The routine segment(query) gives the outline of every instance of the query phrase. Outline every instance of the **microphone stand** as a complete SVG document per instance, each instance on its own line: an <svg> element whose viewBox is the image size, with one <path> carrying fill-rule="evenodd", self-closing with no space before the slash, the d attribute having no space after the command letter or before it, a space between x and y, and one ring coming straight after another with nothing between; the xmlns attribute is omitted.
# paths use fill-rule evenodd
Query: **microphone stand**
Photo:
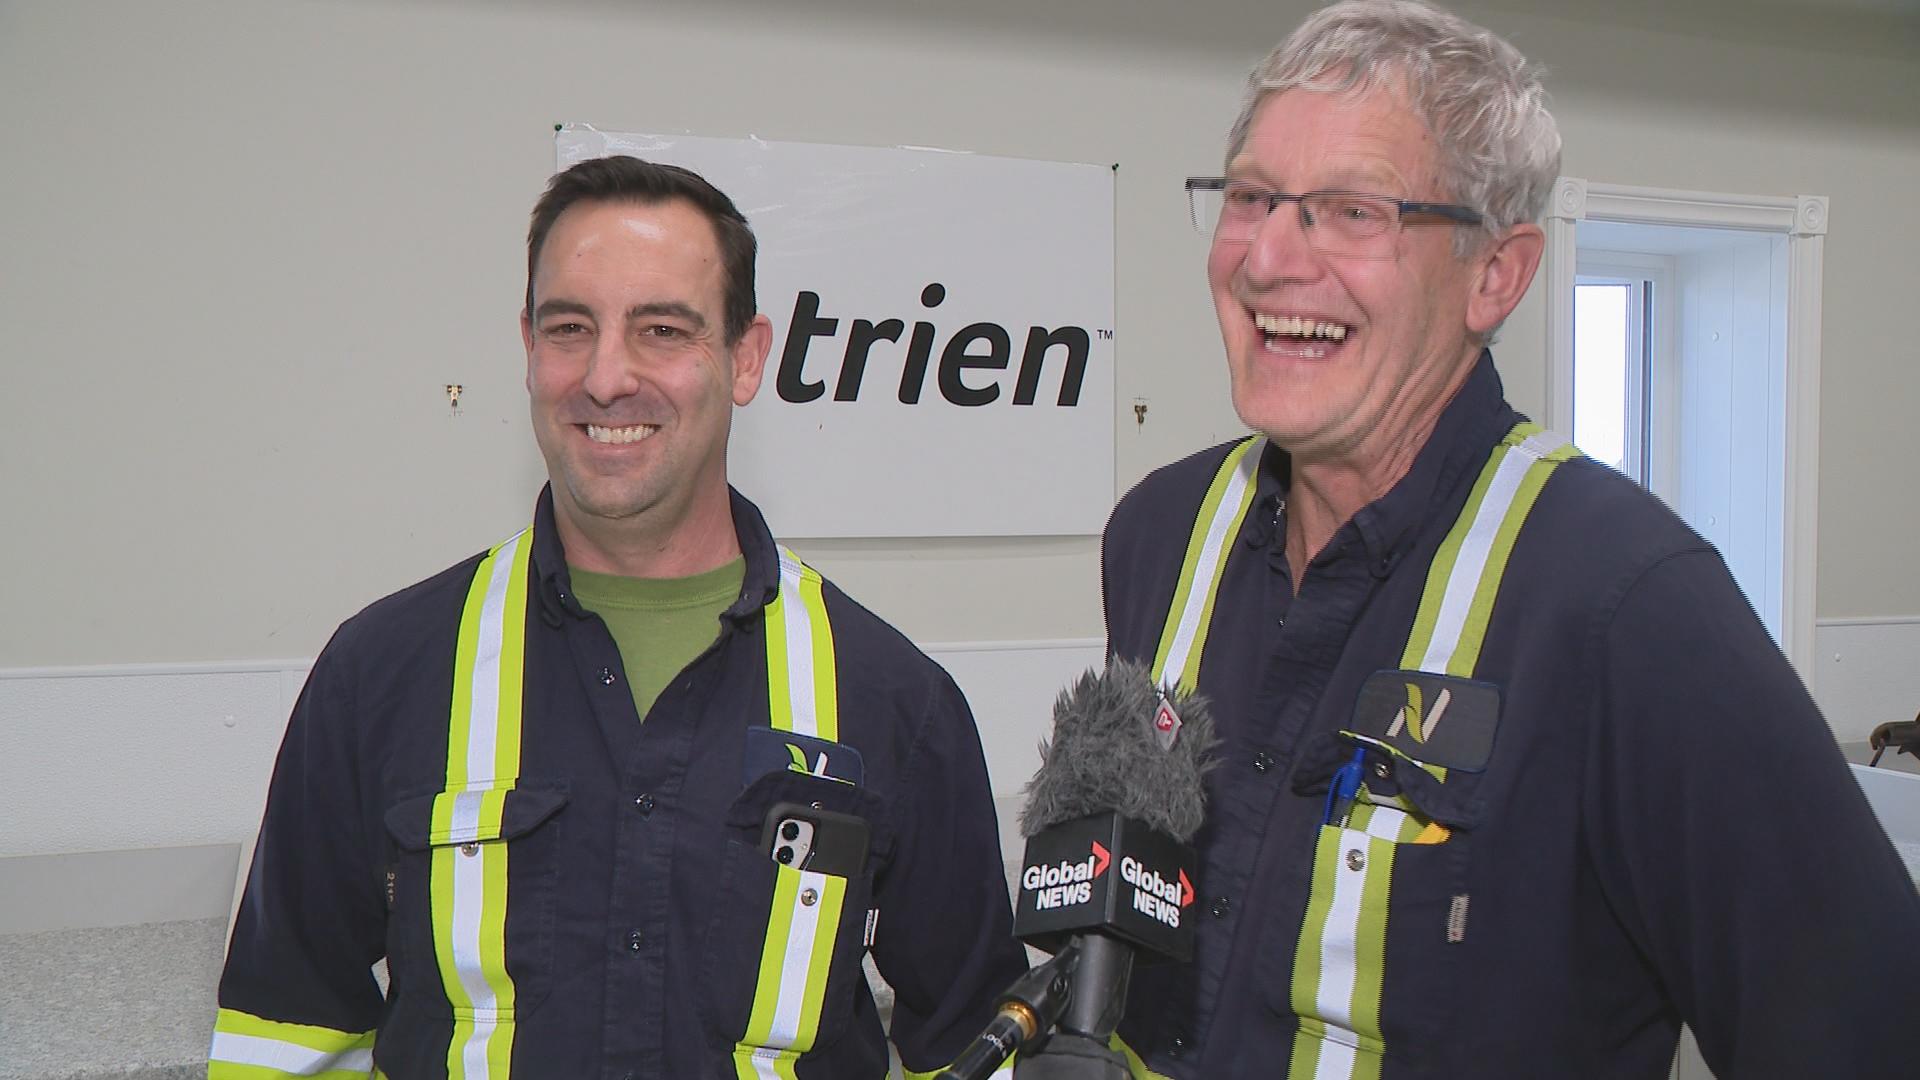
<svg viewBox="0 0 1920 1080"><path fill-rule="evenodd" d="M1058 1030L1041 1038L1031 1053L1023 1054L1015 1065L1014 1080L1131 1080L1126 1059L1109 1044L1124 1011L1134 954L1133 946L1101 932L1078 936L1061 954L1077 949L1078 957L1071 983L1074 990L1059 1018Z"/></svg>

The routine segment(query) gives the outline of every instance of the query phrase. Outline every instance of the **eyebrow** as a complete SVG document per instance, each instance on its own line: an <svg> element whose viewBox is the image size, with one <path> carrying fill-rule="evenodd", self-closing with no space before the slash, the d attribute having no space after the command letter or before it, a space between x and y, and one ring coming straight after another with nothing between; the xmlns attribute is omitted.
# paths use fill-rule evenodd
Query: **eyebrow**
<svg viewBox="0 0 1920 1080"><path fill-rule="evenodd" d="M696 331L705 330L707 326L706 318L697 310L683 302L675 301L655 301L636 305L628 309L625 316L629 322L648 317L664 315L676 317L689 322Z"/></svg>
<svg viewBox="0 0 1920 1080"><path fill-rule="evenodd" d="M535 313L536 322L555 315L567 314L591 317L592 311L585 305L577 302L562 300L547 300L540 303Z"/></svg>
<svg viewBox="0 0 1920 1080"><path fill-rule="evenodd" d="M626 310L625 317L629 322L647 317L665 315L679 318L691 323L696 330L705 330L708 323L701 313L687 304L677 301L656 301L636 305ZM557 315L573 315L593 318L594 313L589 306L575 301L554 299L539 303L535 318L539 321Z"/></svg>

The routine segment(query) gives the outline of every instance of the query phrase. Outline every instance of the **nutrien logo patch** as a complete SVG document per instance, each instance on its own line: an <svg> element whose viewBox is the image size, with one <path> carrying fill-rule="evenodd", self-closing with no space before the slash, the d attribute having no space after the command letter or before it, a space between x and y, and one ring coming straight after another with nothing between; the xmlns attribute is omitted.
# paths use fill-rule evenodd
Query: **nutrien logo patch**
<svg viewBox="0 0 1920 1080"><path fill-rule="evenodd" d="M935 379L940 395L951 404L964 407L985 406L1001 398L1000 374L1011 366L1013 343L1010 329L995 322L974 322L953 333L940 349ZM1054 328L1028 327L1011 395L1012 405L1029 406L1036 404L1043 368L1050 355L1063 355L1064 368L1055 405L1072 408L1079 403L1092 341L1086 328L1071 325ZM803 405L826 394L825 379L809 381L807 367L814 338L836 339L842 319L821 314L821 294L804 289L798 293L775 380L777 393L784 401ZM875 345L895 346L908 329L902 317L877 319L851 318L837 370L829 364L821 374L834 374L833 401L850 402L860 399ZM939 332L932 321L915 321L900 361L896 399L903 405L918 405L925 388ZM928 283L919 296L922 306L931 310L945 301L947 292L944 283ZM886 367L901 353L883 346Z"/></svg>

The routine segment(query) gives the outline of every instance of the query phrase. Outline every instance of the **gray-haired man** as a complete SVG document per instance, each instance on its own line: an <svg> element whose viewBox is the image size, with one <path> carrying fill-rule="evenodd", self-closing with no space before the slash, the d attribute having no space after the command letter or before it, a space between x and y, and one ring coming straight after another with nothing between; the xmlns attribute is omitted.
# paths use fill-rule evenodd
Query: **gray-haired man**
<svg viewBox="0 0 1920 1080"><path fill-rule="evenodd" d="M1683 1020L1722 1077L1913 1076L1911 1035L1885 1018L1920 1014L1920 899L1844 766L1825 723L1710 547L1642 489L1526 421L1506 403L1486 344L1526 291L1544 250L1539 215L1559 164L1559 138L1535 70L1504 40L1425 4L1355 0L1316 13L1258 68L1230 142L1225 177L1189 182L1214 237L1208 269L1239 415L1259 435L1202 452L1150 475L1118 506L1105 535L1104 570L1110 653L1153 662L1157 678L1194 684L1212 699L1227 756L1210 781L1193 965L1138 970L1121 1035L1142 1073L1181 1078L1666 1077Z"/></svg>

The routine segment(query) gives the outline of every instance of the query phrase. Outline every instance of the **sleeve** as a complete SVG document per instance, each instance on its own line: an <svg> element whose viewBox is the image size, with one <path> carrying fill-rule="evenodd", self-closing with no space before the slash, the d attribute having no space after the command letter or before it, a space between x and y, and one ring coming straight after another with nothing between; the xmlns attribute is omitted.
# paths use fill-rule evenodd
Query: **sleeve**
<svg viewBox="0 0 1920 1080"><path fill-rule="evenodd" d="M384 953L385 919L378 849L370 848L361 811L351 695L334 662L324 654L311 674L292 713L273 773L264 817L219 987L217 1016L208 1072L210 1080L270 1080L277 1077L365 1078L373 1072L372 1047L384 1000L370 968Z"/></svg>
<svg viewBox="0 0 1920 1080"><path fill-rule="evenodd" d="M913 748L894 819L902 823L891 861L875 888L881 912L873 953L877 967L896 992L891 1035L908 1076L931 1075L953 1060L991 1020L996 996L1028 969L1024 948L1012 937L1012 919L996 815L978 734L968 707L957 686L943 674L932 685L918 746Z"/></svg>
<svg viewBox="0 0 1920 1080"><path fill-rule="evenodd" d="M1593 730L1583 795L1588 837L1610 905L1642 948L1716 1075L1742 1078L1911 1075L1915 1059L1910 1029L1893 1018L1920 1016L1920 895L1858 788L1822 716L1714 553L1700 550L1666 558L1630 585L1598 635L1600 716Z"/></svg>

